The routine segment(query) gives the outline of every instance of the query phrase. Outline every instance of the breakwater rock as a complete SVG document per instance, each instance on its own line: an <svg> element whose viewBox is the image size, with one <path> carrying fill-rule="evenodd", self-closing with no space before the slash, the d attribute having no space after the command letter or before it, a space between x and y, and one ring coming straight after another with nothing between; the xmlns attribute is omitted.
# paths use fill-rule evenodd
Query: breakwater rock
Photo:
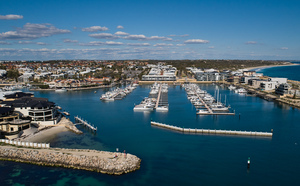
<svg viewBox="0 0 300 186"><path fill-rule="evenodd" d="M137 156L129 154L121 153L117 153L102 151L93 150L75 149L67 149L57 148L43 149L23 148L12 146L4 145L0 145L0 160L6 160L49 166L58 166L68 168L79 169L99 172L107 174L119 175L130 172L134 171L140 168L140 164L141 160Z"/></svg>
<svg viewBox="0 0 300 186"><path fill-rule="evenodd" d="M71 131L77 134L82 134L83 132L77 129L75 125L68 119L64 117L63 116L61 120L58 124L58 125L62 125L64 126Z"/></svg>

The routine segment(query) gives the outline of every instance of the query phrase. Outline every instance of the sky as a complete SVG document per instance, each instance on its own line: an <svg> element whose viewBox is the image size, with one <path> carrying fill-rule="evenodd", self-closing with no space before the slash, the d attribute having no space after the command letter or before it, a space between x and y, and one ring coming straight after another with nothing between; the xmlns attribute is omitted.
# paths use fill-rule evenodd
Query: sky
<svg viewBox="0 0 300 186"><path fill-rule="evenodd" d="M262 60L300 60L300 0L146 0L41 0L0 0L0 60L46 60L81 59L104 60L149 59L167 60L182 59L239 59Z"/></svg>

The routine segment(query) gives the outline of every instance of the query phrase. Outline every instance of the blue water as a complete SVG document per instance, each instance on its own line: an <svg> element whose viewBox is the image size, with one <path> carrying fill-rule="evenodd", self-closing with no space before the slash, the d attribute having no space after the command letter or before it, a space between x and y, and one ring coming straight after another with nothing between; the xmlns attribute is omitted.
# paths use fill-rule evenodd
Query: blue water
<svg viewBox="0 0 300 186"><path fill-rule="evenodd" d="M258 73L262 73L267 76L274 77L279 77L288 78L289 80L293 80L300 81L300 62L293 62L298 65L296 66L285 66L279 67L281 66L276 67L266 68L261 68L255 69Z"/></svg>
<svg viewBox="0 0 300 186"><path fill-rule="evenodd" d="M186 97L185 91L178 86L169 86L169 113L152 113L133 112L134 104L138 104L144 97L149 95L150 86L140 86L124 99L106 103L99 100L100 95L110 89L99 89L96 94L93 90L61 93L49 92L35 92L35 97L46 97L71 113L71 121L77 114L98 127L98 134L93 134L83 128L79 127L85 134L77 135L70 132L63 132L50 141L52 147L77 148L84 148L101 150L114 151L118 148L141 158L141 169L125 175L117 176L111 176L93 172L61 168L47 167L12 162L0 161L0 184L5 185L273 185L299 185L300 146L300 111L285 105L266 101L256 97L250 97L233 93L226 89L212 85L200 85L202 89L206 89L213 95L216 88L219 88L223 101L226 94L227 101L236 112L237 116L197 116L195 109ZM213 129L264 131L274 130L273 138L192 134L184 134L150 126L151 119L156 121L183 127ZM251 156L251 168L247 169L247 158Z"/></svg>

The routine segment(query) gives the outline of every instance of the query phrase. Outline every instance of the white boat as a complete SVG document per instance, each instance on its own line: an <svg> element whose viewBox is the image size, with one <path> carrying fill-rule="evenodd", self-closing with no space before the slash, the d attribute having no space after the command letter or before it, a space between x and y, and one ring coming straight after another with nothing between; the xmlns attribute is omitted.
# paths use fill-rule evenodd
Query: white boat
<svg viewBox="0 0 300 186"><path fill-rule="evenodd" d="M153 107L147 104L138 104L140 105L136 105L133 110L136 111L153 111Z"/></svg>
<svg viewBox="0 0 300 186"><path fill-rule="evenodd" d="M235 86L231 85L227 88L230 90L235 90L237 88Z"/></svg>
<svg viewBox="0 0 300 186"><path fill-rule="evenodd" d="M64 88L60 88L62 89L56 89L55 92L66 92L68 90Z"/></svg>
<svg viewBox="0 0 300 186"><path fill-rule="evenodd" d="M243 88L238 88L240 89L236 89L235 92L236 93L247 93L247 90Z"/></svg>
<svg viewBox="0 0 300 186"><path fill-rule="evenodd" d="M199 110L198 113L201 114L205 114L210 112L207 110Z"/></svg>
<svg viewBox="0 0 300 186"><path fill-rule="evenodd" d="M223 106L219 105L221 106L211 107L212 112L213 111L228 111L228 107Z"/></svg>
<svg viewBox="0 0 300 186"><path fill-rule="evenodd" d="M168 110L168 106L160 106L156 108L156 111L162 111L167 112Z"/></svg>

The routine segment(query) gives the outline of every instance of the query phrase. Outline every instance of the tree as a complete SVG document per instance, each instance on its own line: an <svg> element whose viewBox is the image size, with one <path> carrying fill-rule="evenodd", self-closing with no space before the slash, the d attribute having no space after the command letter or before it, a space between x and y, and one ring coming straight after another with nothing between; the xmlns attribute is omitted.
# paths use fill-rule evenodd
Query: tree
<svg viewBox="0 0 300 186"><path fill-rule="evenodd" d="M7 73L7 77L13 79L17 81L17 79L20 75L18 71L19 70L15 70L11 69L13 70L8 70Z"/></svg>

